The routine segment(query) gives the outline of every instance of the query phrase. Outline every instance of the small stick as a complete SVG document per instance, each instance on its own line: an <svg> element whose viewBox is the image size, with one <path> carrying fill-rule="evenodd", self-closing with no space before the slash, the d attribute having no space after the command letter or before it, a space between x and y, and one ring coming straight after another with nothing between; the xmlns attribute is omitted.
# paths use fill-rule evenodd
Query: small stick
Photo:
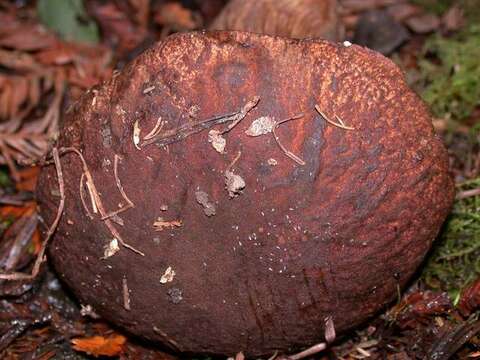
<svg viewBox="0 0 480 360"><path fill-rule="evenodd" d="M189 136L202 131L216 125L223 124L229 122L234 122L223 132L227 132L230 130L240 121L258 104L260 98L257 96L245 104L242 109L234 113L217 116L194 123L186 123L173 129L164 131L162 134L157 134L149 139L145 140L141 143L141 146L147 145L155 143L159 146L163 146L183 140Z"/></svg>
<svg viewBox="0 0 480 360"><path fill-rule="evenodd" d="M88 168L88 166L82 153L77 149L73 147L67 147L65 148L61 148L60 151L63 155L67 153L72 152L76 154L80 158L86 179L87 187L91 189L91 195L93 198L100 214L102 217L106 216L106 212L100 197L94 183L93 178ZM104 222L111 234L115 238L125 247L142 256L146 255L124 241L110 219L105 219Z"/></svg>
<svg viewBox="0 0 480 360"><path fill-rule="evenodd" d="M93 190L91 184L87 178L86 186L87 184L87 189L88 191L90 196L90 200L92 205L92 210L94 214L98 213L97 205L96 204L94 195Z"/></svg>
<svg viewBox="0 0 480 360"><path fill-rule="evenodd" d="M114 174L116 185L119 191L124 199L127 203L128 204L123 206L119 209L111 212L104 216L102 216L101 220L105 220L122 212L134 207L134 203L130 200L124 191L122 184L118 175L118 162L121 157L116 154L114 156Z"/></svg>
<svg viewBox="0 0 480 360"><path fill-rule="evenodd" d="M241 120L243 120L250 110L254 108L258 103L260 99L258 96L256 96L244 106L238 114L234 116L233 122L229 125L228 125L226 129L221 132L220 135L222 135L228 132L234 128Z"/></svg>
<svg viewBox="0 0 480 360"><path fill-rule="evenodd" d="M122 280L123 296L123 298L124 308L129 311L131 310L130 302L130 298L127 280L125 276L124 276Z"/></svg>
<svg viewBox="0 0 480 360"><path fill-rule="evenodd" d="M303 351L293 355L288 356L289 359L294 360L299 360L318 353L326 349L328 344L324 343L319 343Z"/></svg>
<svg viewBox="0 0 480 360"><path fill-rule="evenodd" d="M355 130L355 128L350 126L347 126L339 116L335 115L336 119L337 119L338 123L331 120L322 112L318 104L315 106L316 111L329 123L337 127L341 128L345 130Z"/></svg>
<svg viewBox="0 0 480 360"><path fill-rule="evenodd" d="M467 190L460 192L456 195L456 199L459 200L480 195L480 188L476 188L476 189Z"/></svg>
<svg viewBox="0 0 480 360"><path fill-rule="evenodd" d="M44 260L44 255L49 241L51 237L55 231L58 225L64 210L65 200L65 189L62 169L58 149L53 147L52 152L57 174L58 183L60 195L60 200L55 218L53 222L50 226L47 232L45 239L42 244L41 248L38 254L33 267L31 273L29 274L18 272L7 274L0 274L0 279L11 280L30 280L35 279L39 272L41 265Z"/></svg>

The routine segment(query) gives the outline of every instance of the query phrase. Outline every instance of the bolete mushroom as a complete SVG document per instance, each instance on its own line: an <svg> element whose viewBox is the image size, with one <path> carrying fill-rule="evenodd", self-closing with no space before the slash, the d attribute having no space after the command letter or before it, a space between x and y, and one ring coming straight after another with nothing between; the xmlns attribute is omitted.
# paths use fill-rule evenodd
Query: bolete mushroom
<svg viewBox="0 0 480 360"><path fill-rule="evenodd" d="M230 0L210 26L209 30L231 30L244 31L294 38L319 38L334 41L342 40L345 32L343 25L339 20L337 10L337 0L257 0L253 1L235 0Z"/></svg>
<svg viewBox="0 0 480 360"><path fill-rule="evenodd" d="M83 303L91 305L98 314L133 333L181 351L230 355L242 350L250 357L302 347L323 340L326 317L340 334L362 323L392 301L420 264L451 207L454 191L445 149L434 133L428 108L408 86L401 71L392 61L368 49L318 40L295 40L238 32L197 32L172 35L141 55L108 82L86 93L66 115L57 144L65 185L65 207L50 248L50 258L57 272ZM38 184L38 201L46 224L53 222L58 205L56 168L52 165L44 167Z"/></svg>

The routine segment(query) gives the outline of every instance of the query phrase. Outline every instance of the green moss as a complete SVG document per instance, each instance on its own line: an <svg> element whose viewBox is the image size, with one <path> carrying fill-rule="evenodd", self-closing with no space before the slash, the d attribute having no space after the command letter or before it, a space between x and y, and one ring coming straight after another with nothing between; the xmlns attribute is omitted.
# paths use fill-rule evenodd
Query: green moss
<svg viewBox="0 0 480 360"><path fill-rule="evenodd" d="M422 273L422 277L428 286L434 289L440 289L448 291L454 300L462 288L480 275L480 195L456 201L452 212L444 226L443 230L440 237L434 245L432 252ZM480 187L480 178L469 181L459 186L458 191L473 189Z"/></svg>
<svg viewBox="0 0 480 360"><path fill-rule="evenodd" d="M460 33L450 38L446 38L437 34L431 37L425 44L424 53L425 58L419 60L420 71L422 76L423 97L431 107L436 116L460 121L469 117L480 102L480 25L470 25Z"/></svg>

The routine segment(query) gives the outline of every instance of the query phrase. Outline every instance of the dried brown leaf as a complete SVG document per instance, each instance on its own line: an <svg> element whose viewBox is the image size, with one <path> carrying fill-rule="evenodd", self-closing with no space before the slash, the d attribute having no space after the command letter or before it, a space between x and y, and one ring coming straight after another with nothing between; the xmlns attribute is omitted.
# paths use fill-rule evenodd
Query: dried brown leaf
<svg viewBox="0 0 480 360"><path fill-rule="evenodd" d="M72 344L74 349L81 352L84 352L90 355L97 356L117 356L121 354L124 350L124 346L126 342L126 338L119 334L114 334L107 337L101 336L97 336L81 338L72 339Z"/></svg>

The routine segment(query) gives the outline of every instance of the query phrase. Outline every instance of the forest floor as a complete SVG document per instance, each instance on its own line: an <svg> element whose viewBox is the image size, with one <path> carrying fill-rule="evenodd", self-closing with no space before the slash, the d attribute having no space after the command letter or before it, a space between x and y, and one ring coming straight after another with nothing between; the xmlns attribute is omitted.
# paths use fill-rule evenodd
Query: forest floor
<svg viewBox="0 0 480 360"><path fill-rule="evenodd" d="M353 39L363 16L374 11L392 14L390 20L403 27L408 35L400 44L392 44L396 39L382 39L384 45L392 45L387 55L403 69L409 83L431 107L435 118L434 126L449 150L451 168L456 181L457 195L453 209L424 264L407 289L391 307L358 330L340 338L327 350L312 357L319 359L418 359L480 358L480 25L480 10L477 0L339 0L341 19L346 29L346 39ZM0 1L0 164L0 268L4 271L29 271L41 248L34 194L38 167L22 166L21 162L42 156L55 134L62 112L87 89L107 78L154 42L174 32L200 29L211 21L224 5L225 0L191 1L172 0L152 2L145 0L86 1L86 10L81 0ZM92 310L76 303L51 270L47 262L34 280L12 281L0 280L0 359L87 359L100 356L127 359L177 359L175 355L164 353L123 333L97 318Z"/></svg>

